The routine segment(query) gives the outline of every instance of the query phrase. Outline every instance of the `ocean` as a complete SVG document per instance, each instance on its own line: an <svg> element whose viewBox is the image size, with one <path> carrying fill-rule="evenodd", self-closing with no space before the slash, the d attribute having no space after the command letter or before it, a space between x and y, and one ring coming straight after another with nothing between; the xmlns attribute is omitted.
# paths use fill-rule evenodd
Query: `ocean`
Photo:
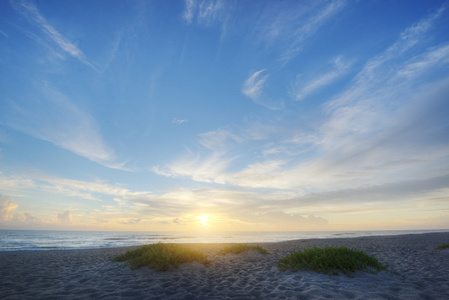
<svg viewBox="0 0 449 300"><path fill-rule="evenodd" d="M267 243L301 239L346 238L366 236L377 236L411 234L419 234L433 232L448 232L449 230L412 230L390 231L341 231L303 232L299 231L277 232L196 232L192 233L180 232L132 232L110 231L57 231L35 230L0 230L0 251L37 250L53 250L76 249L102 248L132 246L136 246L161 242L168 243L247 243L260 242Z"/></svg>

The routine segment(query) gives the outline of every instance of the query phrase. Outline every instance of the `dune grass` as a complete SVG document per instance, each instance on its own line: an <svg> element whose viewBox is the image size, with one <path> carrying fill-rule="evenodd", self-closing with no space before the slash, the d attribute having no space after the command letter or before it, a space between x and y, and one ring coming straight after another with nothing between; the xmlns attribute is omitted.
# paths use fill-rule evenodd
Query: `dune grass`
<svg viewBox="0 0 449 300"><path fill-rule="evenodd" d="M313 270L319 273L322 272L329 275L338 275L340 270L349 277L353 277L352 273L358 270L364 271L369 273L376 274L381 270L385 270L388 266L382 264L373 256L368 255L362 251L348 248L346 247L328 247L323 249L315 247L313 248L305 249L290 254L279 260L278 265L278 269L281 271L285 271L289 269L295 272L301 269L309 270Z"/></svg>
<svg viewBox="0 0 449 300"><path fill-rule="evenodd" d="M436 250L441 250L448 249L449 247L449 243L445 244L443 244L438 246L437 248L436 246Z"/></svg>
<svg viewBox="0 0 449 300"><path fill-rule="evenodd" d="M264 255L268 254L268 251L262 247L257 245L238 244L234 244L236 245L227 246L223 248L223 249L219 251L219 254L224 255L229 253L238 254L246 251L253 250L257 251Z"/></svg>
<svg viewBox="0 0 449 300"><path fill-rule="evenodd" d="M204 254L198 251L175 244L170 244L158 243L156 244L146 245L127 252L114 258L113 261L126 261L129 266L133 269L137 269L144 266L154 269L157 271L166 271L171 267L178 268L180 264L184 263L197 261L203 264L209 264L210 262Z"/></svg>

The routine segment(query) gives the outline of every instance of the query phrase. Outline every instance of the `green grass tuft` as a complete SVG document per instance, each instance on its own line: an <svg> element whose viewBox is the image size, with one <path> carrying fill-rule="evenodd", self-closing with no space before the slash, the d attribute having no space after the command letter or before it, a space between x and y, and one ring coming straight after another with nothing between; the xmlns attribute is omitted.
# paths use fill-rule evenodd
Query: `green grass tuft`
<svg viewBox="0 0 449 300"><path fill-rule="evenodd" d="M436 249L437 250L441 250L448 249L449 247L449 243L445 244L443 244L438 246Z"/></svg>
<svg viewBox="0 0 449 300"><path fill-rule="evenodd" d="M167 271L172 266L177 269L180 264L190 262L197 261L203 264L209 264L210 262L204 254L198 251L194 250L175 244L170 244L158 243L156 244L146 245L127 252L114 258L113 261L126 261L132 269L137 269L144 266L147 266L158 271Z"/></svg>
<svg viewBox="0 0 449 300"><path fill-rule="evenodd" d="M348 248L346 247L328 247L324 249L315 247L294 252L279 260L278 264L278 268L281 272L290 269L295 272L301 269L309 270L313 270L319 273L322 272L329 275L338 275L339 271L341 271L349 277L353 277L352 273L359 270L375 274L382 270L384 270L389 266L381 264L374 256L368 255L362 251Z"/></svg>
<svg viewBox="0 0 449 300"><path fill-rule="evenodd" d="M229 253L238 254L245 251L254 250L260 252L260 253L265 255L268 254L268 251L262 247L257 245L251 245L241 244L237 244L235 245L227 246L220 250L219 254L224 255Z"/></svg>

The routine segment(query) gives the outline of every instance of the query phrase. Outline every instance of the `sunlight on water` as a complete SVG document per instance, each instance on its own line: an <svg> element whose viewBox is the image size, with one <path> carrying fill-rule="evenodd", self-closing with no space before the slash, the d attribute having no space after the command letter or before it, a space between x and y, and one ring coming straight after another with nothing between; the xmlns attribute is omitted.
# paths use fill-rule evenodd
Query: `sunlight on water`
<svg viewBox="0 0 449 300"><path fill-rule="evenodd" d="M449 230L439 230L401 231L364 231L342 232L217 232L196 232L192 233L182 232L116 232L86 231L54 231L10 230L0 230L0 251L27 250L75 249L118 247L142 245L160 242L167 243L246 243L269 242L276 242L299 239L342 238L350 238L364 236L414 234L433 232L448 232ZM205 227L208 221L207 215L198 218Z"/></svg>

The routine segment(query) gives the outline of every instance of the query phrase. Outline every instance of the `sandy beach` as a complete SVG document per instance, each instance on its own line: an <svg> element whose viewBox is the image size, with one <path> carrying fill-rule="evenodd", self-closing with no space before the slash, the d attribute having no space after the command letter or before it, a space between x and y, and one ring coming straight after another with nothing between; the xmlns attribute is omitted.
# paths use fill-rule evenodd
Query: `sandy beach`
<svg viewBox="0 0 449 300"><path fill-rule="evenodd" d="M145 267L134 271L120 263L110 261L113 257L136 247L78 250L18 251L0 252L0 299L449 299L449 250L434 250L439 245L449 243L449 233L428 233L430 234L331 239L299 240L276 243L259 244L269 251L268 256L252 251L240 254L217 255L217 253L225 244L182 244L189 247L203 251L213 263L205 266L197 263L183 264L180 268L164 272L157 272ZM318 247L337 246L345 246L362 250L373 255L381 262L389 265L388 269L375 275L363 272L356 272L353 279L344 275L330 276L309 271L281 272L276 268L276 262L290 252L314 246Z"/></svg>

